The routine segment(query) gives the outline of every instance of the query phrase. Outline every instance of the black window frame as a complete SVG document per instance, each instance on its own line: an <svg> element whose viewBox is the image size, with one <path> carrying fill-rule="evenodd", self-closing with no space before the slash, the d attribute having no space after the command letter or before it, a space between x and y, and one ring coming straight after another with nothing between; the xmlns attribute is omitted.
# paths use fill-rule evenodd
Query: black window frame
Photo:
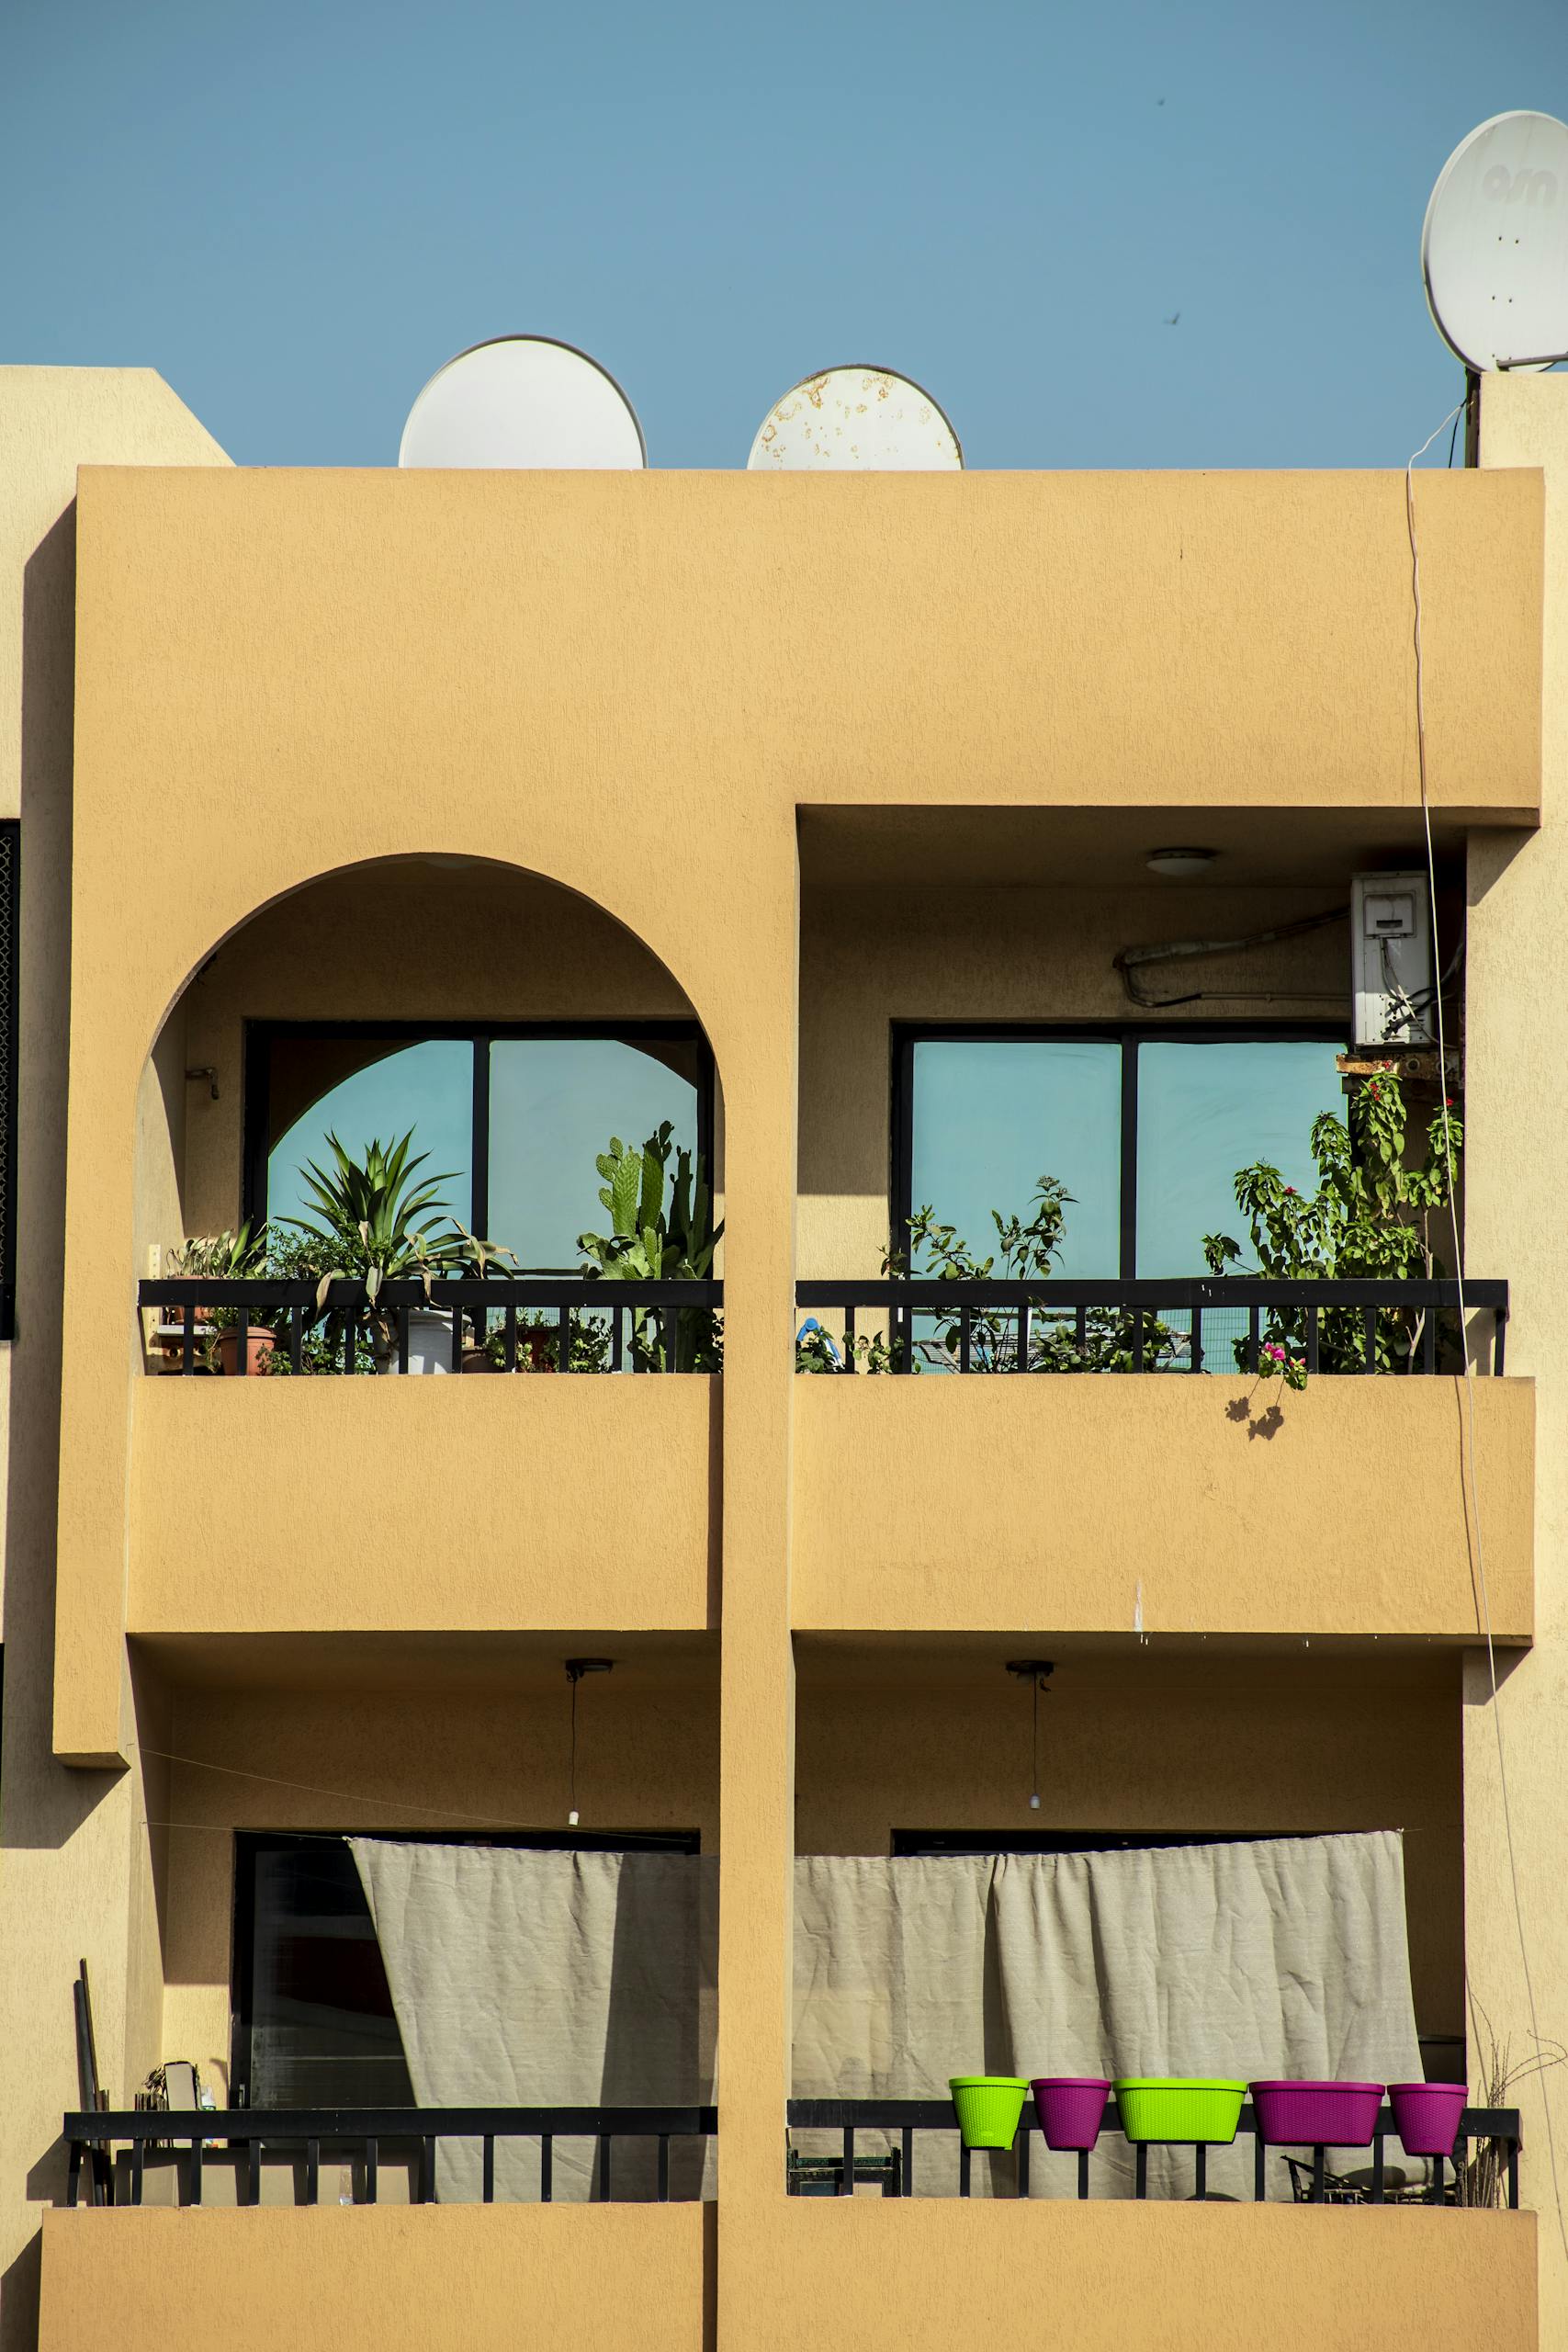
<svg viewBox="0 0 1568 2352"><path fill-rule="evenodd" d="M282 1020L253 1017L243 1023L242 1132L242 1216L255 1229L266 1218L270 1054L274 1041L289 1038L367 1037L396 1039L410 1044L429 1041L465 1041L473 1046L470 1228L487 1236L489 1205L490 1049L493 1042L582 1040L696 1046L698 1068L696 1135L698 1154L710 1184L714 1183L715 1060L701 1023L694 1018L636 1017L624 1020L494 1022L352 1019Z"/></svg>
<svg viewBox="0 0 1568 2352"><path fill-rule="evenodd" d="M306 1846L342 1845L352 1837L374 1838L384 1841L502 1847L527 1850L701 1853L701 1833L697 1830L650 1831L450 1830L439 1827L391 1829L378 1826L344 1829L295 1830L246 1829L233 1831L230 1997L230 2105L251 2105L253 2023L254 2008L255 1900L258 1860L263 1851L295 1851Z"/></svg>
<svg viewBox="0 0 1568 2352"><path fill-rule="evenodd" d="M915 1046L929 1042L1111 1043L1122 1048L1117 1278L1122 1282L1136 1279L1138 1151L1138 1051L1145 1043L1219 1044L1319 1043L1348 1047L1348 1026L1344 1021L1132 1023L1110 1022L919 1022L902 1020L891 1023L890 1230L896 1249L908 1258L913 1207L912 1182Z"/></svg>

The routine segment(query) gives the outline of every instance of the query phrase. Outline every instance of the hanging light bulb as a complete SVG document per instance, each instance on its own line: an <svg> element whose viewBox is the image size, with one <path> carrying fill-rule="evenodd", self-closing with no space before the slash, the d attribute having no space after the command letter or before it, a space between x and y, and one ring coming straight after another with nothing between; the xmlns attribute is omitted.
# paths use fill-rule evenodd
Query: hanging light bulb
<svg viewBox="0 0 1568 2352"><path fill-rule="evenodd" d="M580 1657L565 1660L565 1669L570 1690L570 1711L568 1826L574 1828L579 1826L580 1816L577 1802L577 1705L578 1685L586 1674L612 1671L615 1662L607 1658Z"/></svg>
<svg viewBox="0 0 1568 2352"><path fill-rule="evenodd" d="M1030 1810L1037 1812L1042 1808L1039 1789L1039 1698L1046 1687L1046 1679L1054 1671L1054 1662L1037 1659L1022 1659L1007 1662L1007 1671L1013 1676L1030 1681L1032 1695L1032 1758Z"/></svg>

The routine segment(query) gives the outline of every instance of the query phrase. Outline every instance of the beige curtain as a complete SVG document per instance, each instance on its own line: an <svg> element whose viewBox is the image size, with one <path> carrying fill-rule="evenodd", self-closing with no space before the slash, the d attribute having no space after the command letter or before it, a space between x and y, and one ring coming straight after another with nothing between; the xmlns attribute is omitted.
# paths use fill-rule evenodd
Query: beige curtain
<svg viewBox="0 0 1568 2352"><path fill-rule="evenodd" d="M1421 2074L1408 1973L1401 1838L1390 1832L1076 1856L899 1860L809 1856L795 1862L794 2087L797 2096L942 2097L957 2072L1414 2079ZM586 1854L355 1838L350 1841L376 1924L417 2099L422 2106L686 2103L713 2098L717 1878L713 1860L656 1854ZM919 2135L916 2192L953 2194L957 2143L950 2133ZM1093 2161L1095 2195L1132 2194L1132 2155L1113 2131ZM591 2194L592 2144L558 2144L554 2192L564 2199ZM497 2159L498 2196L538 2194L537 2148L529 2143ZM478 2145L444 2154L437 2187L442 2197L478 2198ZM1250 2143L1210 2158L1211 2190L1251 2197ZM617 2145L615 2194L652 2194L654 2151ZM1031 2194L1076 2194L1075 2160L1048 2155L1035 2141ZM1190 2194L1191 2155L1151 2152L1150 2193ZM677 2194L714 2193L714 2159L690 2148L672 2167ZM1010 2160L976 2163L975 2191L1011 2193ZM1269 2193L1290 2194L1282 2162L1273 2160Z"/></svg>
<svg viewBox="0 0 1568 2352"><path fill-rule="evenodd" d="M420 2106L689 2104L713 2099L717 1864L705 1858L660 1854L539 1851L486 1846L350 1838L387 1971L416 2099ZM444 2201L477 2201L481 2192L481 2150L479 2143L441 2143L436 2192ZM530 2200L540 2191L537 2142L496 2143L496 2198ZM552 2194L560 2201L587 2201L592 2193L593 2143L581 2139L555 2143ZM655 2194L657 2153L653 2143L616 2141L611 2189L617 2199ZM671 2143L671 2195L713 2195L715 2162L710 2143Z"/></svg>

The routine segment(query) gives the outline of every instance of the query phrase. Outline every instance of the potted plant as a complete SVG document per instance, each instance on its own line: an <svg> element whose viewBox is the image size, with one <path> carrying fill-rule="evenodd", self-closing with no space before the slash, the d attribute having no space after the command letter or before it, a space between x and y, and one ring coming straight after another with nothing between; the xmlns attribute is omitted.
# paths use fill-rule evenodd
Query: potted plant
<svg viewBox="0 0 1568 2352"><path fill-rule="evenodd" d="M484 1275L514 1263L511 1252L471 1234L452 1216L439 1190L451 1175L418 1176L428 1155L412 1153L412 1128L389 1145L372 1137L357 1160L329 1133L330 1170L310 1161L302 1172L316 1217L281 1220L299 1233L319 1267L316 1316L327 1315L330 1286L335 1280L363 1283L366 1295L364 1309L334 1310L354 1316L365 1331L378 1372L395 1372L399 1356L398 1312L379 1303L385 1283L415 1278L424 1287L426 1314L438 1328L435 1347L421 1347L422 1369L446 1369L450 1363L450 1311L430 1306L433 1282ZM444 1362L439 1333L446 1334Z"/></svg>
<svg viewBox="0 0 1568 2352"><path fill-rule="evenodd" d="M164 1272L169 1279L216 1282L256 1280L267 1272L268 1235L265 1225L254 1231L247 1221L236 1232L229 1228L215 1236L189 1237L171 1255ZM194 1304L182 1309L183 1317L199 1327L205 1369L231 1376L239 1374L239 1307ZM277 1333L271 1325L252 1323L247 1329L246 1369L253 1375L269 1371ZM184 1324L165 1334L165 1352L184 1355Z"/></svg>
<svg viewBox="0 0 1568 2352"><path fill-rule="evenodd" d="M578 1246L586 1255L582 1272L587 1281L671 1282L709 1279L724 1226L713 1222L711 1193L701 1166L685 1148L678 1148L666 1204L666 1178L673 1129L666 1120L639 1149L612 1136L608 1152L596 1158L595 1166L604 1182L598 1197L612 1217L609 1235L581 1234ZM651 1369L716 1371L722 1363L722 1330L714 1310L681 1308L676 1312L674 1362L669 1363L659 1314L633 1312L632 1344L635 1357Z"/></svg>

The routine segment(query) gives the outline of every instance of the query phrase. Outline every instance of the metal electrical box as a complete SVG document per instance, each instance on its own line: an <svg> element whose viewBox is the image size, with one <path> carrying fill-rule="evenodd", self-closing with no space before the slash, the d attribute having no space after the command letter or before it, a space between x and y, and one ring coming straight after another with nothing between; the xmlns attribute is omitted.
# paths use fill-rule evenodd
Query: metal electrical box
<svg viewBox="0 0 1568 2352"><path fill-rule="evenodd" d="M1427 876L1424 872L1358 875L1353 877L1351 910L1354 1042L1358 1047L1427 1046L1436 1044L1436 994Z"/></svg>

